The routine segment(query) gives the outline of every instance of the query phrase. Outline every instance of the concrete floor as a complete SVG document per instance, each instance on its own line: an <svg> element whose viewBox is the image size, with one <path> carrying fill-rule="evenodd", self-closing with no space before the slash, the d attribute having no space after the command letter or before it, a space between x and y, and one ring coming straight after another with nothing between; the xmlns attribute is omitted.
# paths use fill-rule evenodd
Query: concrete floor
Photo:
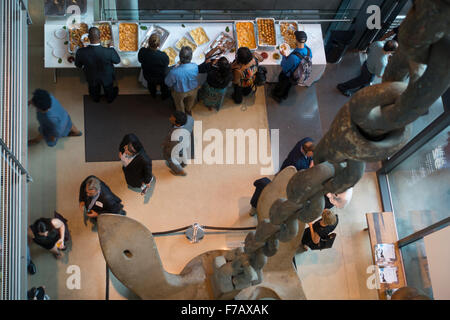
<svg viewBox="0 0 450 320"><path fill-rule="evenodd" d="M123 201L129 217L135 218L153 232L168 230L196 223L213 226L247 227L256 225L256 219L248 215L250 198L253 192L253 181L261 176L259 165L191 165L187 167L188 176L176 177L170 174L163 161L153 161L153 172L156 178L156 186L150 201L145 204L143 198L126 187L119 161L86 163L84 157L84 137L61 139L53 149L42 143L29 149L29 169L34 181L29 187L29 223L40 217L51 217L54 209L67 218L73 241L71 247L62 259L57 260L48 252L36 245L31 245L31 254L38 270L36 274L28 277L29 286L45 285L51 299L105 299L105 263L96 233L89 224L85 226L77 203L80 182L88 175L94 174L104 180ZM372 263L368 235L362 231L365 226L365 213L381 209L374 173L367 173L356 186L352 201L348 207L338 211L340 222L334 247L330 250L307 252L296 256L299 273L307 299L377 299L376 291L366 288L366 269ZM29 93L39 87L49 90L68 111L77 127L84 132L84 117L82 98L87 92L87 87L78 70L59 70L58 82L53 84L53 70L43 69L43 1L31 1L28 6L34 23L29 29ZM246 234L242 232L207 234L199 244L192 244L182 235L155 237L163 266L168 272L179 273L190 260L202 252L232 247L244 239ZM203 129L216 128L223 132L227 128L268 128L264 90L258 90L255 98L246 101L247 107L245 111L228 99L220 113L210 112L199 103L194 110L194 119L203 121ZM148 94L137 81L138 70L118 70L121 94ZM112 276L109 299L133 299L137 298ZM73 265L81 267L81 289L71 289L67 288L68 268ZM33 137L37 132L37 123L34 109L29 110L29 136ZM335 90L319 94L340 95ZM319 108L326 108L319 99ZM328 127L322 123L322 127L325 131Z"/></svg>

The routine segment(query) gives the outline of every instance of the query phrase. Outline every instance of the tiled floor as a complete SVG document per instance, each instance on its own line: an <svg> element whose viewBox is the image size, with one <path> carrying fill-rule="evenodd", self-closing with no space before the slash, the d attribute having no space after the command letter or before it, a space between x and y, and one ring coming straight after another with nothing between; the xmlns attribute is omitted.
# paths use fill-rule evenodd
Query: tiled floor
<svg viewBox="0 0 450 320"><path fill-rule="evenodd" d="M50 217L55 209L68 218L73 240L71 248L61 260L57 260L49 253L35 245L31 246L31 253L38 270L35 276L29 276L29 286L45 285L51 299L105 299L105 263L96 232L84 224L77 205L79 185L87 175L94 174L102 178L123 201L129 216L140 221L153 232L169 230L197 222L204 225L240 227L254 226L257 219L248 215L250 198L253 192L253 181L261 176L259 165L191 165L187 167L188 177L175 177L170 174L163 161L153 161L153 168L156 179L156 186L150 201L146 204L141 196L128 189L125 185L119 162L106 162L86 163L84 157L84 137L62 139L55 148L49 148L43 143L29 149L29 170L35 181L29 186L29 223L40 217ZM339 211L340 219L334 248L321 252L307 252L297 256L297 263L306 296L310 299L376 299L376 293L366 288L366 269L371 263L368 236L362 230L365 226L364 212L380 211L375 175L368 172L355 188L353 199L347 208ZM87 94L87 86L77 70L59 70L58 83L54 84L52 70L43 69L43 1L32 1L29 5L34 24L29 30L29 92L40 86L52 92L69 112L74 123L84 132L83 94ZM179 273L192 258L203 252L215 249L225 249L243 240L246 234L242 232L208 234L200 243L192 244L182 235L156 237L156 242L164 268L170 273ZM265 96L263 90L259 90L255 98L246 100L246 109L235 105L228 98L220 113L210 112L200 104L194 108L194 119L203 121L203 129L216 128L223 133L226 128L268 128ZM121 94L146 94L146 90L137 82L137 70L118 70ZM329 116L324 122L321 101L329 94L328 101L336 101L336 112L342 104L342 98L336 90L317 90L318 112L316 119L318 128L327 129L332 118L331 114L324 112ZM79 265L81 272L81 289L70 289L66 286L68 266ZM112 277L110 292L110 299L137 298ZM34 109L29 110L29 135L34 136L38 130ZM327 71L323 77L330 77Z"/></svg>

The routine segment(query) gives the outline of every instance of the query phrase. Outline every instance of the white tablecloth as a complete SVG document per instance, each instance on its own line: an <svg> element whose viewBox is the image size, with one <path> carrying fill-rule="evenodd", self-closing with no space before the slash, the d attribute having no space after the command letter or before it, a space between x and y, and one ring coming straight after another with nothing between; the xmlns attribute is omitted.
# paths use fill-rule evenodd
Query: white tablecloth
<svg viewBox="0 0 450 320"><path fill-rule="evenodd" d="M64 27L65 23L57 24L53 22L44 24L45 40L45 55L44 59L46 68L75 68L74 64L67 61L68 56L70 55L67 49L67 37L64 39L57 39L54 32ZM204 28L208 36L211 41L217 37L221 32L225 32L233 36L233 23L197 22L199 23L164 23L158 24L171 33L161 49L163 50L169 46L174 47L176 42L183 36L189 37L188 32L200 25ZM320 24L299 24L299 28L307 33L308 37L307 45L311 48L312 54L312 73L307 84L308 86L319 79L322 75L326 66L326 61ZM260 53L264 51L268 52L268 58L261 63L268 69L267 82L277 82L278 76L281 70L280 64L281 60L274 60L272 56L274 52L278 52L278 50L273 48L260 48L255 51ZM127 58L130 62L128 66L121 63L115 66L123 68L139 68L140 64L137 59L137 52L120 52L118 49L118 24L113 24L112 27L114 46L122 59ZM204 61L204 54L209 51L209 42L200 46L194 51L193 62L199 64ZM139 45L144 38L147 31L139 28ZM278 43L283 43L277 23L276 28L277 39ZM230 62L234 60L235 53L229 53L225 56L230 60ZM138 25L150 27L153 24L145 23L141 23ZM86 21L90 27L93 22ZM63 53L63 57L59 60L60 53ZM228 26L229 32L225 31Z"/></svg>

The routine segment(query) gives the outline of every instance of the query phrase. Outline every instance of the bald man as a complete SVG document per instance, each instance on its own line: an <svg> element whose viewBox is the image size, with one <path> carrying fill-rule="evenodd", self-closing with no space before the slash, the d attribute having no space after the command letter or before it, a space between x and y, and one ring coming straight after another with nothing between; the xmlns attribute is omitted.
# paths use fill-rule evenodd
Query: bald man
<svg viewBox="0 0 450 320"><path fill-rule="evenodd" d="M94 26L89 29L89 36L90 44L86 47L78 49L76 53L75 65L84 70L89 89L89 94L95 102L99 102L101 94L102 86L108 103L113 102L117 95L119 90L118 87L114 87L115 74L114 73L114 64L120 63L120 58L114 48L106 48L100 45L100 30Z"/></svg>

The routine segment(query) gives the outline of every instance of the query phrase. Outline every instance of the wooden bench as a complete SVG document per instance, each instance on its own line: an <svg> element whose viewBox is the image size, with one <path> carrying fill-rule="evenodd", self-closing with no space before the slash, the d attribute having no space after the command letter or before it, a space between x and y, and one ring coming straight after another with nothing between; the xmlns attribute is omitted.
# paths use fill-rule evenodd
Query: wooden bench
<svg viewBox="0 0 450 320"><path fill-rule="evenodd" d="M368 228L366 229L369 233L373 264L375 265L375 252L374 248L376 244L386 243L390 243L394 244L396 257L397 259L391 264L397 268L398 283L394 283L388 284L384 283L380 283L380 289L378 289L378 295L380 300L387 300L386 291L388 289L394 289L403 287L407 285L401 252L398 246L398 237L394 214L391 212L375 212L373 213L367 213L366 216L367 224Z"/></svg>

